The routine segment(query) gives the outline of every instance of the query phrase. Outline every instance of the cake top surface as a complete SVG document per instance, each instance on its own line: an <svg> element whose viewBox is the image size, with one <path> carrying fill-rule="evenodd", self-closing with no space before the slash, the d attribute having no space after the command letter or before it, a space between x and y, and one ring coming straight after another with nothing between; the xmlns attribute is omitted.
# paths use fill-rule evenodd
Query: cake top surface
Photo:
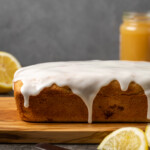
<svg viewBox="0 0 150 150"><path fill-rule="evenodd" d="M147 96L148 100L150 100L150 62L121 61L106 61L95 60L91 61L81 61L59 62L52 62L39 64L21 68L15 73L13 82L20 80L23 82L23 86L21 87L21 91L24 97L24 103L25 107L29 107L29 96L33 96L39 94L41 90L52 85L52 84L56 84L61 87L63 86L67 86L71 88L72 92L82 98L86 105L88 109L89 115L89 122L91 122L92 108L93 101L100 89L104 86L108 85L111 81L116 80L119 82L122 90L127 90L129 85L132 81L137 83L142 86Z"/></svg>

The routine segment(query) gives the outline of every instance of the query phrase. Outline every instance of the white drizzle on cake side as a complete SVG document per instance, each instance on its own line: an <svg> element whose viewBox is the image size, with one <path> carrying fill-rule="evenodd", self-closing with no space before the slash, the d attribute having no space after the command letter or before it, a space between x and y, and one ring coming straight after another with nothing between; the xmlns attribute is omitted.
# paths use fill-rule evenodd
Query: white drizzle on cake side
<svg viewBox="0 0 150 150"><path fill-rule="evenodd" d="M13 82L20 80L23 82L23 86L21 88L21 92L24 98L24 107L29 107L29 97L38 95L45 87L50 87L53 83L61 87L66 86L70 87L73 93L79 96L84 102L87 107L88 111L88 122L92 124L92 111L93 101L100 89L105 86L109 84L112 80L117 80L120 84L122 92L127 90L130 83L134 82L138 84L143 88L148 101L148 105L147 118L150 119L150 63L148 62L121 61L106 61L94 60L92 61L81 61L59 62L52 62L39 64L21 68L15 73Z"/></svg>

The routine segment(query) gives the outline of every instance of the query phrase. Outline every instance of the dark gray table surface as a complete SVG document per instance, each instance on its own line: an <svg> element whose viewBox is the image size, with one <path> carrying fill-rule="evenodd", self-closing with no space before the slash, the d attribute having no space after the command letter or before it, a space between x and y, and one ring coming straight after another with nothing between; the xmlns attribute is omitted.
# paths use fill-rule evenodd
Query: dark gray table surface
<svg viewBox="0 0 150 150"><path fill-rule="evenodd" d="M0 150L39 150L34 146L37 144L0 144ZM68 145L64 144L66 145L59 144L57 145L61 147L68 148L70 150L96 150L97 146L98 145L76 145L78 144L70 145L70 144Z"/></svg>
<svg viewBox="0 0 150 150"><path fill-rule="evenodd" d="M39 150L34 146L37 144L0 144L0 150ZM81 144L83 145L79 144L59 144L57 145L61 147L68 148L70 150L96 150L96 149L98 145L99 144L92 144L94 145L90 144ZM13 91L12 91L7 94L1 94L0 97L7 96L13 96Z"/></svg>

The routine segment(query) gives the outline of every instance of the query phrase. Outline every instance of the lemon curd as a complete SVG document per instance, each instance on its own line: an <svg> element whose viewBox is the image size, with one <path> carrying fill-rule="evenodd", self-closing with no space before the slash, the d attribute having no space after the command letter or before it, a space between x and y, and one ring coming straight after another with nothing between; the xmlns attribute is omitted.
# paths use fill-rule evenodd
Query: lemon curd
<svg viewBox="0 0 150 150"><path fill-rule="evenodd" d="M121 60L125 60L144 61L150 61L150 13L125 13L123 16L123 22L121 26L120 27L120 58Z"/></svg>

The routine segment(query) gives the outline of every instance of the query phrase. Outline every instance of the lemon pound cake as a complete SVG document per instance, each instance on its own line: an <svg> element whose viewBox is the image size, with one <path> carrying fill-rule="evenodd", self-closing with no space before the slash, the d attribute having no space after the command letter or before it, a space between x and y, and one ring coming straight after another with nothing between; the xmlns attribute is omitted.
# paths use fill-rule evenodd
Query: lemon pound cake
<svg viewBox="0 0 150 150"><path fill-rule="evenodd" d="M82 61L60 62L52 62L39 64L21 68L15 73L13 83L14 81L14 93L18 111L22 120L32 122L86 122L90 123L95 122L150 122L150 62L112 61L104 61L94 60L92 61Z"/></svg>

